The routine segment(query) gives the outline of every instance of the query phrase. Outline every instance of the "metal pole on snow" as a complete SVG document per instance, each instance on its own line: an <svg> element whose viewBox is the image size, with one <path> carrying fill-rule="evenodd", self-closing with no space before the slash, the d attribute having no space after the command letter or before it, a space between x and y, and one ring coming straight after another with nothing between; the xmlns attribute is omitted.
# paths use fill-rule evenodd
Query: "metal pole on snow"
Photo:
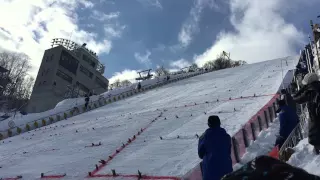
<svg viewBox="0 0 320 180"><path fill-rule="evenodd" d="M309 72L310 73L314 72L312 71L311 62L310 55L308 49L306 49L306 54L308 66Z"/></svg>
<svg viewBox="0 0 320 180"><path fill-rule="evenodd" d="M306 49L305 51L306 60L306 64L308 71L309 74L310 72L309 59L307 52L306 54ZM302 53L302 57L303 55L303 51L301 51ZM301 57L301 56L300 55L300 57Z"/></svg>
<svg viewBox="0 0 320 180"><path fill-rule="evenodd" d="M313 60L312 59L313 63L313 67L314 69L312 70L316 71L316 69L319 69L319 61L315 61L315 56ZM308 37L309 39L309 43L311 51L310 53L314 53L312 51L313 48L312 41L309 33Z"/></svg>

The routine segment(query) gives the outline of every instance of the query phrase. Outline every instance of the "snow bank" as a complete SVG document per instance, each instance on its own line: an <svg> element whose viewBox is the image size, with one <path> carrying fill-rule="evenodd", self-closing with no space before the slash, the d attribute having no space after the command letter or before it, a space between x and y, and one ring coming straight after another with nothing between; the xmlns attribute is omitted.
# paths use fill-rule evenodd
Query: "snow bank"
<svg viewBox="0 0 320 180"><path fill-rule="evenodd" d="M236 170L240 168L245 164L247 163L256 157L268 154L274 146L274 144L276 140L276 135L277 135L279 131L280 125L278 118L276 118L270 125L268 129L265 130L260 132L259 135L255 141L250 141L250 145L247 149L246 147L246 152L243 156L240 163L238 163L234 166L234 170Z"/></svg>
<svg viewBox="0 0 320 180"><path fill-rule="evenodd" d="M290 164L294 166L302 168L309 172L309 173L320 176L320 170L319 172L320 166L320 155L316 155L313 151L314 147L308 143L308 138L306 138L299 142L299 144L295 147L294 148L295 152L291 157L288 162Z"/></svg>

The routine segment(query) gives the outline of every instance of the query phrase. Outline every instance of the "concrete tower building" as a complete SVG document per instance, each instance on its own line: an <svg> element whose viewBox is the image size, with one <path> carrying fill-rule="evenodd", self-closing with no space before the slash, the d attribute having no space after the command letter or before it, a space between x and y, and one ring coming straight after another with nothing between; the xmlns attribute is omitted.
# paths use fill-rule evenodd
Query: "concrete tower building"
<svg viewBox="0 0 320 180"><path fill-rule="evenodd" d="M96 54L92 51L86 48L86 44L80 45L67 39L57 38L52 40L51 48L45 51L42 61L35 83L29 104L28 103L27 112L31 113L42 112L54 108L58 102L66 98L82 96L87 93L92 92L96 94L102 93L108 90L108 85L109 81L103 76L105 66L100 63Z"/></svg>

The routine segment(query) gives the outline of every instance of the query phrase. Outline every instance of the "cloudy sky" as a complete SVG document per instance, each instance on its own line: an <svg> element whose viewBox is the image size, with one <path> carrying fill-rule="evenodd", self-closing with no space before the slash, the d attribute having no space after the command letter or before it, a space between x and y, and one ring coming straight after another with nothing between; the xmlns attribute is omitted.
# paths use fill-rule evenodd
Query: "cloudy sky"
<svg viewBox="0 0 320 180"><path fill-rule="evenodd" d="M194 62L201 66L207 61L213 59L224 50L231 53L231 58L235 60L245 60L250 63L291 55L296 55L308 40L308 36L310 32L309 19L317 21L316 17L320 14L320 0L314 0L167 0L0 0L0 51L7 50L26 53L31 59L33 67L31 75L36 76L45 49L49 48L51 39L57 37L68 38L81 44L86 42L88 47L97 52L101 61L106 65L105 76L113 81L117 78L133 80L137 75L135 71L150 68L155 68L162 65L171 70L178 69L189 65Z"/></svg>

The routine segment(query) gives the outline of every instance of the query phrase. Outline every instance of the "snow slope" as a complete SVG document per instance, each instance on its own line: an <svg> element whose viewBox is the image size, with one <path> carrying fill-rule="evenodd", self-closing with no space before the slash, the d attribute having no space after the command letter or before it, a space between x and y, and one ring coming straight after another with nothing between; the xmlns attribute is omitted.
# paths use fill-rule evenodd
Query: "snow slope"
<svg viewBox="0 0 320 180"><path fill-rule="evenodd" d="M283 74L294 67L295 56L235 68L218 71L205 74L173 83L151 91L107 105L84 114L26 133L6 139L0 145L0 177L11 177L23 174L24 179L35 179L40 177L40 173L51 174L58 174L67 173L66 179L83 179L87 176L88 172L93 170L100 159L108 160L108 156L115 154L106 166L102 167L94 174L110 174L112 168L123 175L137 174L138 169L144 174L156 176L182 176L200 162L197 156L197 146L198 140L196 135L204 132L207 127L207 119L209 115L219 114L223 126L231 136L253 115L272 98L277 91L283 78L280 66L281 60L287 60L289 65L283 67ZM114 153L134 135L136 136L131 143L118 153ZM102 142L102 146L85 148L86 145Z"/></svg>
<svg viewBox="0 0 320 180"><path fill-rule="evenodd" d="M17 127L24 128L27 123L33 122L36 120L41 120L57 114L62 113L62 114L66 111L70 110L75 107L78 106L84 105L85 103L84 97L80 98L66 99L58 103L54 109L51 109L47 111L39 113L33 113L25 115L18 113L13 117L13 116L1 122L0 123L0 133L2 132L6 132L9 128L8 124L10 121L14 121L14 122ZM108 91L99 95L95 95L90 97L90 102L94 102L99 100L101 98L108 98L120 95L122 93L124 93L132 90L136 88L137 84L138 83L135 83L130 86L118 88L113 90ZM141 82L142 87L144 88L149 86L158 84L166 81L167 76L162 76L147 80ZM187 76L189 75L196 74L199 72L189 72L191 73L187 73L172 75L170 75L170 79L172 80Z"/></svg>

